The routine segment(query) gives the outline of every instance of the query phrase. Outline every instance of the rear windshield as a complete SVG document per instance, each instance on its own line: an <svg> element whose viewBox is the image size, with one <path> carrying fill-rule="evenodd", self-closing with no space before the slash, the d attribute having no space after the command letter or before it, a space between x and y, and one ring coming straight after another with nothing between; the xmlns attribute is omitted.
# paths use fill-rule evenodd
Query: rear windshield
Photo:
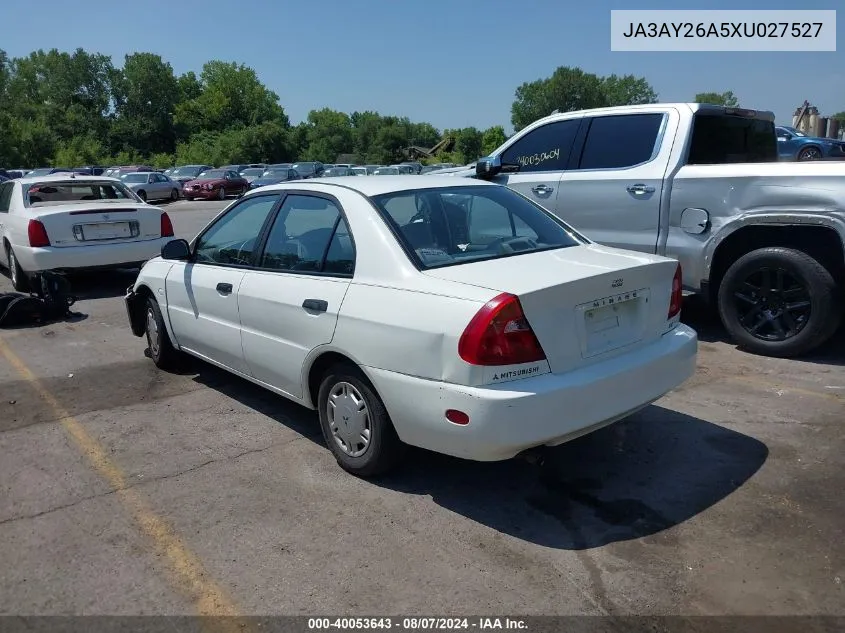
<svg viewBox="0 0 845 633"><path fill-rule="evenodd" d="M124 200L138 201L139 199L120 183L89 181L85 182L61 182L37 183L30 186L25 197L26 206L41 206L95 200Z"/></svg>
<svg viewBox="0 0 845 633"><path fill-rule="evenodd" d="M507 187L469 186L412 190L380 195L372 198L381 215L394 231L408 253L413 253L417 263L422 269L427 269L554 249L576 246L583 243L567 225L536 205Z"/></svg>
<svg viewBox="0 0 845 633"><path fill-rule="evenodd" d="M777 140L773 122L739 116L699 113L694 116L693 130L688 164L719 164L773 162L778 160Z"/></svg>

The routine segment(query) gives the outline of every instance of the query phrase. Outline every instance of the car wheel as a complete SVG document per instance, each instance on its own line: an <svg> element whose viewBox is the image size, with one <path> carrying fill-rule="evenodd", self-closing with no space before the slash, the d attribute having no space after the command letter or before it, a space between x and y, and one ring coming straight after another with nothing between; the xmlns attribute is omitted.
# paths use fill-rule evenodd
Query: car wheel
<svg viewBox="0 0 845 633"><path fill-rule="evenodd" d="M192 197L188 196L187 195L185 199L188 201L192 201L195 199Z"/></svg>
<svg viewBox="0 0 845 633"><path fill-rule="evenodd" d="M357 367L347 364L334 365L325 375L319 390L317 403L321 428L326 443L341 467L349 473L362 477L371 477L385 473L395 466L404 454L405 446L398 437L385 407L371 383Z"/></svg>
<svg viewBox="0 0 845 633"><path fill-rule="evenodd" d="M808 147L801 150L798 155L797 160L800 161L807 161L820 160L822 156L820 149L816 147Z"/></svg>
<svg viewBox="0 0 845 633"><path fill-rule="evenodd" d="M828 340L838 328L842 317L838 290L831 273L817 261L804 252L776 246L753 251L738 259L727 271L719 287L718 307L722 323L740 347L761 355L788 358L808 353Z"/></svg>
<svg viewBox="0 0 845 633"><path fill-rule="evenodd" d="M225 188L221 186L221 187L218 192L218 198L219 200L223 200L227 197L226 196Z"/></svg>
<svg viewBox="0 0 845 633"><path fill-rule="evenodd" d="M144 190L140 190L138 193L138 196L145 202L147 202L147 195L145 191Z"/></svg>
<svg viewBox="0 0 845 633"><path fill-rule="evenodd" d="M7 263L11 282L14 289L19 292L28 292L30 288L29 277L27 273L23 270L15 256L11 246L7 246Z"/></svg>
<svg viewBox="0 0 845 633"><path fill-rule="evenodd" d="M163 370L172 370L178 367L182 358L181 352L174 348L167 332L158 303L153 297L148 297L146 304L145 328L150 356L157 367Z"/></svg>
<svg viewBox="0 0 845 633"><path fill-rule="evenodd" d="M177 189L173 189L171 192L170 198L171 202L173 202L177 201L179 197L179 193Z"/></svg>

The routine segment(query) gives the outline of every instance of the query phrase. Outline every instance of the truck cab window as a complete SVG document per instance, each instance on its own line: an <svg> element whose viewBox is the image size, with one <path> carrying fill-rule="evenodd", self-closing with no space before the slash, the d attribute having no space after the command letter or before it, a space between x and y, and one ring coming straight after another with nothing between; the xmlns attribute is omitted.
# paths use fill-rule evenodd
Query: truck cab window
<svg viewBox="0 0 845 633"><path fill-rule="evenodd" d="M660 129L665 115L660 113L616 115L592 118L580 160L579 169L614 169L630 167L644 163L652 158Z"/></svg>
<svg viewBox="0 0 845 633"><path fill-rule="evenodd" d="M520 166L520 172L530 172L563 171L566 167L574 140L580 125L581 119L577 118L549 123L533 130L522 137L502 153L501 157L503 164L516 164Z"/></svg>

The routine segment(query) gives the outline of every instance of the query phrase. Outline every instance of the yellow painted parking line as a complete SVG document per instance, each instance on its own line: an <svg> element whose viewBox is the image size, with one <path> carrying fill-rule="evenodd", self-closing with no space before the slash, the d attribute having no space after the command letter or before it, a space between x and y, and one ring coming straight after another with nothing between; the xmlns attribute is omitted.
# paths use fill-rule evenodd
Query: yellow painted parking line
<svg viewBox="0 0 845 633"><path fill-rule="evenodd" d="M824 392L799 387L780 385L760 377L745 375L727 377L725 380L741 382L773 392L787 394L794 394L817 398L845 404L845 393L837 393L836 391Z"/></svg>
<svg viewBox="0 0 845 633"><path fill-rule="evenodd" d="M106 449L86 431L82 424L71 415L44 386L20 358L11 350L6 342L0 336L0 352L24 381L29 383L50 407L64 429L87 459L90 465L115 491L116 496L134 519L141 533L150 540L155 550L168 565L170 580L195 606L197 614L201 616L236 616L239 611L223 589L211 579L198 558L183 542L168 523L151 509L141 493L127 485L127 478L118 465L108 457ZM203 623L214 631L245 631L235 618L203 618Z"/></svg>

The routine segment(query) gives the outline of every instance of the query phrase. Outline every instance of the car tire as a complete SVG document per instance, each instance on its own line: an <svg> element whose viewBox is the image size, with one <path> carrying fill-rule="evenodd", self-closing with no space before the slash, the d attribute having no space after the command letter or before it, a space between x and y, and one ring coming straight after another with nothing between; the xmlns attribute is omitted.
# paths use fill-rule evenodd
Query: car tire
<svg viewBox="0 0 845 633"><path fill-rule="evenodd" d="M820 160L822 157L821 150L817 147L811 146L802 149L799 153L797 157L797 161L807 161Z"/></svg>
<svg viewBox="0 0 845 633"><path fill-rule="evenodd" d="M193 197L187 196L185 197L186 201L193 201L194 199Z"/></svg>
<svg viewBox="0 0 845 633"><path fill-rule="evenodd" d="M29 292L30 286L29 276L20 265L11 247L7 244L7 265L11 282L14 289L19 292Z"/></svg>
<svg viewBox="0 0 845 633"><path fill-rule="evenodd" d="M750 352L766 356L790 358L807 354L827 341L838 330L842 317L840 291L829 271L817 261L802 251L779 247L769 247L750 252L737 260L726 272L718 290L718 310L723 324L738 345Z"/></svg>
<svg viewBox="0 0 845 633"><path fill-rule="evenodd" d="M179 193L177 189L172 189L170 197L171 202L173 202L177 201L179 197Z"/></svg>
<svg viewBox="0 0 845 633"><path fill-rule="evenodd" d="M224 187L221 187L218 192L218 200L225 200L226 196L226 192Z"/></svg>
<svg viewBox="0 0 845 633"><path fill-rule="evenodd" d="M138 193L138 196L145 202L147 202L147 195L145 191L144 190L140 190Z"/></svg>
<svg viewBox="0 0 845 633"><path fill-rule="evenodd" d="M145 317L146 323L145 330L150 358L158 368L167 371L178 369L182 360L182 353L173 346L166 328L158 302L151 296L147 298L145 309Z"/></svg>
<svg viewBox="0 0 845 633"><path fill-rule="evenodd" d="M320 386L317 401L320 424L324 440L342 469L361 478L373 477L383 474L394 468L404 454L407 447L398 437L385 407L372 384L358 367L350 364L339 364L330 368L325 374ZM353 427L347 423L356 421L354 417L343 413L359 413L363 410L365 417L359 427ZM357 433L362 440L365 436L364 429L368 441L355 444L344 437L352 437ZM338 402L330 411L330 401Z"/></svg>

